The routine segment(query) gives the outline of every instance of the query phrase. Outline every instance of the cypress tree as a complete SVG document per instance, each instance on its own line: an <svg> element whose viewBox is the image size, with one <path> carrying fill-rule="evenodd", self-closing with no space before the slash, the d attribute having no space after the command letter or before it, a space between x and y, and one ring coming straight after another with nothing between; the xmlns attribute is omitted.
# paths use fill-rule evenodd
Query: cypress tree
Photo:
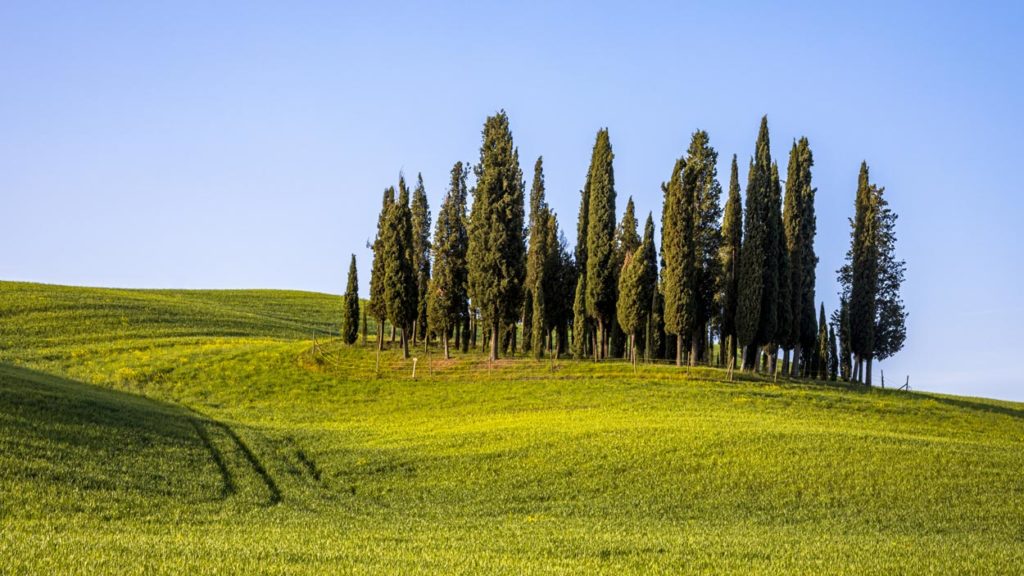
<svg viewBox="0 0 1024 576"><path fill-rule="evenodd" d="M552 347L553 353L556 357L569 349L569 333L573 316L572 307L577 278L576 266L564 235L560 231L556 215L550 211L548 227L550 254L549 272L545 277L550 279L545 290L545 307L550 323L549 327L555 330L557 337L556 345Z"/></svg>
<svg viewBox="0 0 1024 576"><path fill-rule="evenodd" d="M830 325L829 330L829 356L830 360L829 365L829 379L833 381L837 380L839 365L839 360L837 350L837 341L834 326Z"/></svg>
<svg viewBox="0 0 1024 576"><path fill-rule="evenodd" d="M358 281L355 255L352 253L350 264L342 314L341 331L341 335L344 342L350 345L356 342L358 337L360 308L359 304L358 287Z"/></svg>
<svg viewBox="0 0 1024 576"><path fill-rule="evenodd" d="M643 264L644 269L642 278L640 299L644 306L644 310L642 319L643 329L641 333L643 337L642 343L637 343L637 349L643 346L645 353L645 359L650 360L653 356L653 351L650 340L654 337L656 345L660 340L654 333L656 325L652 323L653 305L653 299L657 291L658 275L658 263L657 250L655 244L655 227L652 214L649 212L645 225L643 238L641 243Z"/></svg>
<svg viewBox="0 0 1024 576"><path fill-rule="evenodd" d="M844 294L840 299L840 306L839 310L833 313L833 321L838 327L839 352L838 362L840 377L843 381L850 381L852 376L851 353L851 344L848 299Z"/></svg>
<svg viewBox="0 0 1024 576"><path fill-rule="evenodd" d="M412 259L413 253L413 236L411 212L409 206L409 194L404 178L400 176L398 200L389 207L384 234L385 262L385 288L384 293L388 318L393 325L401 329L401 337L404 357L409 358L408 349L412 326L417 314L417 281Z"/></svg>
<svg viewBox="0 0 1024 576"><path fill-rule="evenodd" d="M694 225L696 221L693 194L687 194L683 179L686 161L680 157L676 162L669 182L662 185L664 200L662 216L662 257L665 265L662 274L664 301L664 320L666 332L676 337L676 365L681 367L683 359L683 344L694 329L697 308L696 261L695 247L692 241Z"/></svg>
<svg viewBox="0 0 1024 576"><path fill-rule="evenodd" d="M578 274L584 277L584 298L585 296L585 278L587 271L587 237L589 229L589 215L591 179L590 171L588 170L584 186L580 192L580 205L578 215L576 244L574 249L575 261L575 267ZM574 312L574 345L576 340L581 340L585 355L591 340L591 324L586 316L584 303L584 314L581 320L582 330L577 332L575 324L577 320ZM573 285L575 291L576 280Z"/></svg>
<svg viewBox="0 0 1024 576"><path fill-rule="evenodd" d="M788 299L789 287L789 269L785 246L785 238L782 217L782 197L781 186L777 164L773 161L771 169L771 191L769 225L769 253L770 259L767 265L767 273L763 297L762 312L767 311L769 315L762 317L762 332L766 345L765 349L770 373L776 376L778 350L785 326L790 322L790 308Z"/></svg>
<svg viewBox="0 0 1024 576"><path fill-rule="evenodd" d="M530 207L528 224L529 242L527 254L526 283L524 294L523 333L523 352L530 352L533 345L534 333L532 326L535 317L534 313L537 306L534 301L537 291L543 289L543 274L548 257L547 234L546 230L548 208L545 197L543 166L543 157L538 157L534 169L534 177L530 195ZM544 307L542 302L540 309Z"/></svg>
<svg viewBox="0 0 1024 576"><path fill-rule="evenodd" d="M389 209L394 202L395 191L393 187L388 187L384 192L381 210L379 214L376 237L372 245L373 253L373 259L371 272L369 308L377 322L376 331L378 350L383 348L385 321L387 314L387 307L385 295L386 257L387 251L385 247L387 220Z"/></svg>
<svg viewBox="0 0 1024 576"><path fill-rule="evenodd" d="M739 264L742 237L742 208L738 178L737 158L734 154L731 165L728 198L725 205L722 227L721 268L722 272L721 295L722 309L721 336L727 349L729 367L735 366L737 347L736 319L738 298Z"/></svg>
<svg viewBox="0 0 1024 576"><path fill-rule="evenodd" d="M830 359L829 354L829 338L824 306L822 302L820 309L818 323L819 329L817 347L816 378L820 380L826 380L828 376Z"/></svg>
<svg viewBox="0 0 1024 576"><path fill-rule="evenodd" d="M890 208L884 196L884 188L877 188L878 220L878 287L876 299L876 319L875 324L873 357L880 361L889 358L902 348L906 338L906 311L900 293L901 286L904 279L906 266L905 261L897 259L895 253L896 236L895 231L895 224L898 217Z"/></svg>
<svg viewBox="0 0 1024 576"><path fill-rule="evenodd" d="M886 359L901 349L906 335L905 319L906 313L899 291L905 274L905 262L895 258L895 224L897 216L889 207L882 188L870 183L867 165L862 163L858 186L855 215L851 222L851 247L846 256L846 262L837 273L842 289L841 295L849 300L849 316L850 349L854 357L852 380L871 385L872 359Z"/></svg>
<svg viewBox="0 0 1024 576"><path fill-rule="evenodd" d="M691 345L690 364L695 365L698 360L702 360L709 326L717 315L715 302L720 276L719 253L722 235L721 229L722 211L720 203L721 187L717 179L717 151L710 146L708 134L704 131L697 131L694 135L684 171L684 185L694 198L694 217L693 238L695 265L693 269L696 300L694 326L691 335Z"/></svg>
<svg viewBox="0 0 1024 576"><path fill-rule="evenodd" d="M801 253L800 297L799 306L794 312L799 318L799 333L798 340L801 347L809 347L813 344L816 333L814 306L815 301L816 269L818 261L814 247L814 241L816 234L816 224L815 203L816 189L812 187L811 170L814 160L806 137L799 139L797 146L798 169L794 175L799 183L801 211L800 225Z"/></svg>
<svg viewBox="0 0 1024 576"><path fill-rule="evenodd" d="M545 349L545 337L547 333L546 310L546 301L544 289L542 284L538 283L535 288L532 304L533 322L531 327L533 344L533 349L534 357L538 359L543 357Z"/></svg>
<svg viewBox="0 0 1024 576"><path fill-rule="evenodd" d="M868 167L865 161L861 166L857 191L849 260L849 311L851 331L851 346L854 356L854 379L871 385L871 368L870 361L874 348L874 335L878 281L877 188L870 184ZM862 373L863 361L867 359L867 372Z"/></svg>
<svg viewBox="0 0 1024 576"><path fill-rule="evenodd" d="M574 320L573 329L573 340L572 344L573 352L573 356L577 359L582 359L586 357L586 326L585 297L586 291L585 276L579 273L575 292L573 308L573 316Z"/></svg>
<svg viewBox="0 0 1024 576"><path fill-rule="evenodd" d="M596 360L607 356L608 332L613 318L616 295L615 275L613 256L616 221L615 212L616 194L614 185L613 154L607 129L600 129L597 134L589 171L589 204L587 233L586 274L586 310L588 315L596 320L597 328L597 339L594 352Z"/></svg>
<svg viewBox="0 0 1024 576"><path fill-rule="evenodd" d="M617 319L622 330L628 337L628 358L631 362L636 363L636 339L644 318L645 307L649 304L644 299L644 291L643 287L646 269L644 258L644 247L639 247L631 254L626 254L624 263L620 276L618 286L618 299L616 309Z"/></svg>
<svg viewBox="0 0 1024 576"><path fill-rule="evenodd" d="M740 266L737 313L737 337L745 345L744 369L755 369L757 365L757 353L760 347L770 342L775 336L777 314L778 278L778 262L779 250L775 216L776 204L774 200L776 184L773 175L767 117L763 117L755 147L755 155L750 164L747 189L743 239L743 248L740 253Z"/></svg>
<svg viewBox="0 0 1024 576"><path fill-rule="evenodd" d="M787 273L782 280L786 290L786 297L782 305L785 310L785 322L780 322L780 342L788 359L790 350L794 350L793 363L793 373L800 373L795 367L799 365L802 351L800 344L803 288L803 255L802 220L803 216L802 187L799 176L801 169L801 162L796 141L794 141L790 151L783 207L783 227L785 235L785 252L787 260ZM784 373L788 367L788 362L784 362Z"/></svg>
<svg viewBox="0 0 1024 576"><path fill-rule="evenodd" d="M623 216L616 228L614 249L612 263L615 279L615 286L618 287L619 277L624 268L626 257L632 254L636 249L640 247L641 241L637 228L638 224L635 214L635 208L632 197L629 197ZM628 334L624 332L617 321L612 321L609 355L613 357L628 356L627 338ZM613 307L613 318L617 320L616 311L618 296Z"/></svg>
<svg viewBox="0 0 1024 576"><path fill-rule="evenodd" d="M480 311L481 320L491 331L490 359L497 359L504 327L515 323L521 310L523 286L525 277L526 251L524 236L524 187L517 151L514 145L506 113L502 110L496 115L488 118L484 125L480 161L475 170L477 179L470 219L468 260L469 274L469 291L475 307Z"/></svg>
<svg viewBox="0 0 1024 576"><path fill-rule="evenodd" d="M467 281L466 256L468 245L468 233L465 226L465 213L467 197L466 184L467 173L460 161L452 167L450 188L443 201L438 215L433 244L435 261L434 274L429 283L428 320L430 327L441 339L446 360L449 356L449 333L457 333L466 321L467 302L466 285Z"/></svg>
<svg viewBox="0 0 1024 576"><path fill-rule="evenodd" d="M431 272L431 246L430 242L431 226L431 216L423 182L422 175L418 174L416 187L412 196L411 214L413 234L413 245L412 258L417 280L417 314L413 336L413 341L426 338L428 325L427 316L427 293Z"/></svg>

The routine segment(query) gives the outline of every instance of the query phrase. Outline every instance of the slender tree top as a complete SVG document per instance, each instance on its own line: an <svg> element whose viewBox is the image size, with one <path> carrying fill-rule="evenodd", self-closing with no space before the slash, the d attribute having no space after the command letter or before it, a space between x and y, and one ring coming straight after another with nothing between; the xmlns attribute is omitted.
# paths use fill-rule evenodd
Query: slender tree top
<svg viewBox="0 0 1024 576"><path fill-rule="evenodd" d="M620 259L624 262L625 256L630 254L636 250L640 245L641 241L638 231L638 223L636 219L634 203L631 195L630 196L617 232L617 237L616 241Z"/></svg>
<svg viewBox="0 0 1024 576"><path fill-rule="evenodd" d="M601 320L608 321L614 308L616 286L614 268L611 264L614 246L616 193L615 188L613 163L614 155L610 141L608 130L604 128L598 131L592 155L589 174L590 185L587 239L587 263L586 302L588 315Z"/></svg>
<svg viewBox="0 0 1024 576"><path fill-rule="evenodd" d="M544 175L543 170L543 157L539 156L535 162L534 173L530 196L530 208L529 219L531 226L535 223L542 209L546 207Z"/></svg>

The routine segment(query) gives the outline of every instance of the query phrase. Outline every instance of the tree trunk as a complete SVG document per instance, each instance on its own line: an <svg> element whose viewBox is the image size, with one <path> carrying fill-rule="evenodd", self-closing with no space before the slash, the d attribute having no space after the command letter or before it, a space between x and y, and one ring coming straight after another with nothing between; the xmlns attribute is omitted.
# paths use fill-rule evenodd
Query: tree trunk
<svg viewBox="0 0 1024 576"><path fill-rule="evenodd" d="M380 351L383 349L384 335L385 322L383 318L379 318L377 326L377 350Z"/></svg>
<svg viewBox="0 0 1024 576"><path fill-rule="evenodd" d="M446 330L442 335L442 340L444 351L444 356L445 360L450 359L449 349L448 336Z"/></svg>
<svg viewBox="0 0 1024 576"><path fill-rule="evenodd" d="M689 359L689 366L694 367L697 363L699 357L700 341L703 337L702 330L695 330L691 337L691 349Z"/></svg>
<svg viewBox="0 0 1024 576"><path fill-rule="evenodd" d="M790 350L785 348L783 356L783 360L781 370L783 376L788 376L790 369Z"/></svg>
<svg viewBox="0 0 1024 576"><path fill-rule="evenodd" d="M869 355L866 359L866 365L865 382L868 387L872 387L872 365L873 357Z"/></svg>
<svg viewBox="0 0 1024 576"><path fill-rule="evenodd" d="M682 367L683 347L683 339L681 335L676 335L676 367Z"/></svg>
<svg viewBox="0 0 1024 576"><path fill-rule="evenodd" d="M410 357L409 350L409 346L408 329L403 326L401 333L401 338L403 349L403 356L406 360Z"/></svg>
<svg viewBox="0 0 1024 576"><path fill-rule="evenodd" d="M802 349L801 344L797 343L794 348L793 357L791 365L790 375L793 377L800 377L801 373L800 371L801 369L800 365L802 357Z"/></svg>
<svg viewBox="0 0 1024 576"><path fill-rule="evenodd" d="M499 351L501 342L501 334L500 325L496 320L492 325L490 340L490 354L489 359L492 361L496 361L499 357Z"/></svg>

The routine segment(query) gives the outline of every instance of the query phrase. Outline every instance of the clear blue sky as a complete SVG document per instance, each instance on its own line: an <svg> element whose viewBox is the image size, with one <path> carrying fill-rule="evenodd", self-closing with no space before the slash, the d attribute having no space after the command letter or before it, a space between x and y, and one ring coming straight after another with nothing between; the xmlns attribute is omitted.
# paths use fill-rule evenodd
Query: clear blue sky
<svg viewBox="0 0 1024 576"><path fill-rule="evenodd" d="M910 264L904 294L910 314L908 347L882 366L890 383L910 377L917 388L1024 400L1017 336L1024 324L1022 214L1021 142L1024 137L1024 10L1019 3L780 3L774 7L736 2L687 7L669 3L497 3L275 2L31 2L0 3L0 210L0 279L127 287L270 287L342 292L349 253L357 254L364 296L380 193L403 170L411 180L421 171L435 215L454 160L476 161L483 120L501 107L508 111L528 182L536 155L545 156L548 196L570 240L595 131L607 125L613 142L620 211L631 194L641 214L660 211L660 187L695 129L706 129L720 154L723 187L733 152L746 166L762 114L769 116L774 155L783 170L791 140L806 134L814 150L818 224L818 295L830 311L837 303L834 273L846 250L858 165L865 158L898 214L899 252Z"/></svg>

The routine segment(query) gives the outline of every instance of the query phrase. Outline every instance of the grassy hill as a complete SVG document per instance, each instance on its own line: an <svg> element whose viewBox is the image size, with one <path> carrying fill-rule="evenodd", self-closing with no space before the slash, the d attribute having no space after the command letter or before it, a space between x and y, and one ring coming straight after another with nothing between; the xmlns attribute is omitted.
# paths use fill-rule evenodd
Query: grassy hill
<svg viewBox="0 0 1024 576"><path fill-rule="evenodd" d="M744 378L729 383L718 370L641 365L636 373L625 363L516 360L490 364L476 353L446 361L419 349L416 380L397 350L386 351L378 375L372 347L346 347L322 337L313 351L312 332L331 330L340 314L340 297L300 292L115 290L0 282L0 573L638 573L1018 573L1024 562L1024 408L1016 403Z"/></svg>

